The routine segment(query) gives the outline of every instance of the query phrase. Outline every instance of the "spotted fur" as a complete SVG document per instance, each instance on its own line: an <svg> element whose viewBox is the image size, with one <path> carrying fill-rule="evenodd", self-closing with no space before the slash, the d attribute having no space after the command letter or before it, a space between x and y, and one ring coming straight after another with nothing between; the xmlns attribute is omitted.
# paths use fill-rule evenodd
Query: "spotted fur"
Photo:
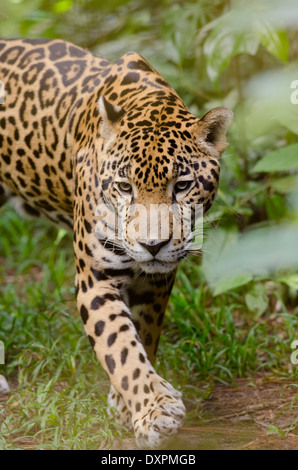
<svg viewBox="0 0 298 470"><path fill-rule="evenodd" d="M4 103L0 105L0 205L10 199L20 211L33 216L43 217L73 230L76 267L76 288L78 309L92 347L111 380L111 388L108 401L111 415L134 431L139 447L152 448L162 447L183 422L184 408L180 393L158 375L153 367L165 311L174 281L177 264L190 250L190 241L186 235L174 240L171 229L167 240L133 238L122 228L117 239L98 235L95 228L109 226L109 218L118 212L122 226L124 209L140 204L149 209L149 204L187 204L190 208L202 203L206 212L214 201L219 177L219 158L226 146L225 136L233 115L225 108L215 108L200 120L192 115L170 85L138 54L130 52L112 63L64 41L42 39L24 40L0 40L0 77L5 89ZM103 202L107 210L104 218L97 209Z"/></svg>

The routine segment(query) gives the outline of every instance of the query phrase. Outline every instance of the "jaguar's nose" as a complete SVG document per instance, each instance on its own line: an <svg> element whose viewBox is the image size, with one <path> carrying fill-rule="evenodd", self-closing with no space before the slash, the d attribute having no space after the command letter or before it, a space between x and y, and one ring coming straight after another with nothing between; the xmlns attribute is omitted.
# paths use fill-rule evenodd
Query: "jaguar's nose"
<svg viewBox="0 0 298 470"><path fill-rule="evenodd" d="M169 241L170 240L166 240L159 242L160 241L155 241L143 243L140 243L140 245L147 249L151 255L155 257L162 247L166 245Z"/></svg>

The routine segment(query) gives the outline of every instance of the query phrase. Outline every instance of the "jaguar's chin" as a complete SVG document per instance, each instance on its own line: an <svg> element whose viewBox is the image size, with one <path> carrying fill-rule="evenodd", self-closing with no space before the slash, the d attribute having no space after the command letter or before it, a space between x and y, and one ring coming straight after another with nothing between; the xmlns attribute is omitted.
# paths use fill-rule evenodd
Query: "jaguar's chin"
<svg viewBox="0 0 298 470"><path fill-rule="evenodd" d="M143 262L139 262L139 265L143 272L150 273L150 274L163 273L169 273L173 271L177 268L177 262L168 262L156 260L152 260L152 261Z"/></svg>

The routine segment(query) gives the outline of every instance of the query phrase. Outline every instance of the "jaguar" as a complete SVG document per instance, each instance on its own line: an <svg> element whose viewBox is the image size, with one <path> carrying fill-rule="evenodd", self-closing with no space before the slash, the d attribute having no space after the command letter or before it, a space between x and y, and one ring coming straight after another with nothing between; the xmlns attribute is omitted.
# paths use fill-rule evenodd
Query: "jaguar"
<svg viewBox="0 0 298 470"><path fill-rule="evenodd" d="M72 231L76 273L75 280L77 307L92 348L111 382L108 400L109 415L133 431L138 448L162 448L183 423L185 411L181 393L154 371L154 364L166 308L174 282L178 264L191 251L195 206L200 204L205 214L214 201L219 181L219 159L227 144L226 136L232 122L233 112L224 107L213 108L200 119L194 116L164 78L138 53L128 52L115 62L110 62L68 42L48 39L0 39L0 206L9 200L22 215L45 218ZM174 222L179 216L179 210L170 212L167 235L162 237L159 231L165 212L153 222L148 213L151 207L189 207L189 230L174 237ZM141 231L147 224L154 233ZM133 210L142 206L146 211Z"/></svg>

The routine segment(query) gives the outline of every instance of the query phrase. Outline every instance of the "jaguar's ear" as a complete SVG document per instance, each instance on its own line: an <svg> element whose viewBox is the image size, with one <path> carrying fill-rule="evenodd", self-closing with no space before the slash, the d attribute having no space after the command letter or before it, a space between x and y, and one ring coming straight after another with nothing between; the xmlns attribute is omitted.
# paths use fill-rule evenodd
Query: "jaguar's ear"
<svg viewBox="0 0 298 470"><path fill-rule="evenodd" d="M198 124L199 138L201 145L208 149L209 152L214 156L219 156L224 151L227 146L227 141L226 139L227 133L232 123L233 117L233 112L227 108L223 107L218 107L213 109L204 115L201 119Z"/></svg>
<svg viewBox="0 0 298 470"><path fill-rule="evenodd" d="M101 95L98 102L98 107L101 118L100 136L105 140L111 138L116 132L117 125L124 114L124 110L120 107L112 104L108 101L106 99L103 95Z"/></svg>

